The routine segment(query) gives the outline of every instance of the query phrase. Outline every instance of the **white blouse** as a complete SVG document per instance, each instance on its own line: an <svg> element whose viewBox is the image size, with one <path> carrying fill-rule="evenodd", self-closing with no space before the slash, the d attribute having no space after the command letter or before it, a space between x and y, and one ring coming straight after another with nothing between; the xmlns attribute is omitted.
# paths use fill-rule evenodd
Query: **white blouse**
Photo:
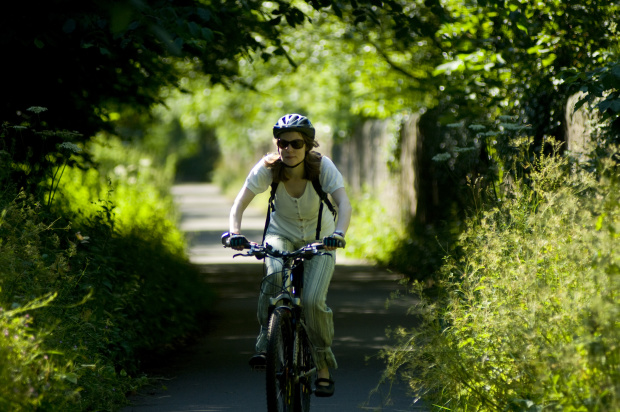
<svg viewBox="0 0 620 412"><path fill-rule="evenodd" d="M320 239L315 239L320 202L320 198L314 189L311 181L307 181L304 193L298 198L289 195L284 184L278 184L274 200L275 211L272 211L267 233L282 236L294 242L310 243ZM321 160L319 181L324 192L330 194L340 188L344 188L344 179L330 158L323 156ZM271 170L266 167L263 159L255 165L246 179L244 187L256 195L269 189L273 179ZM334 216L324 204L320 238L331 235L335 229Z"/></svg>

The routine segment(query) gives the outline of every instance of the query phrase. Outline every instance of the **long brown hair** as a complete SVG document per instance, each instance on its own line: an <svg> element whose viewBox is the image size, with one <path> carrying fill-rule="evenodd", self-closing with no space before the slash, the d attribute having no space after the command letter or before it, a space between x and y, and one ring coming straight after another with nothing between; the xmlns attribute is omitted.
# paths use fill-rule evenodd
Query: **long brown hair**
<svg viewBox="0 0 620 412"><path fill-rule="evenodd" d="M320 171L320 164L322 155L318 152L310 150L319 146L318 142L312 138L302 133L298 132L304 140L306 151L304 161L304 174L303 178L307 180L313 180L319 177ZM268 153L265 159L265 165L267 168L272 170L273 180L275 182L287 182L290 178L289 168L285 167L278 152Z"/></svg>

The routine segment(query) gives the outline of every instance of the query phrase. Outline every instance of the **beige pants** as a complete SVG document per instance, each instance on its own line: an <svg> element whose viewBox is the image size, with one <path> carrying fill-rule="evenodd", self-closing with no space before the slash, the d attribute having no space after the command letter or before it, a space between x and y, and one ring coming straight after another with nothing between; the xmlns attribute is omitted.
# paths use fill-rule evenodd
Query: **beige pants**
<svg viewBox="0 0 620 412"><path fill-rule="evenodd" d="M334 334L333 314L331 310L326 304L327 293L335 267L335 252L330 255L316 256L309 260L304 262L304 284L302 297L307 331L312 348L313 356L317 369L330 368L337 369L337 362L331 350L331 346ZM257 352L265 351L267 343L268 313L269 299L278 292L281 281L282 260L268 257L265 259L266 271L266 277L263 282L259 299L257 316L261 328L256 345ZM303 244L296 244L282 237L268 234L264 243L272 245L275 249L293 251L305 245Z"/></svg>

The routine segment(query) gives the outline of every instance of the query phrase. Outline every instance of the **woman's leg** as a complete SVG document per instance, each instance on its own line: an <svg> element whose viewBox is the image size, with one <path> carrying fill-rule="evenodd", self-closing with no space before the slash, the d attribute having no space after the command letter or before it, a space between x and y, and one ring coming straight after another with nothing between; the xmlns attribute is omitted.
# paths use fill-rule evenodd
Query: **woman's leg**
<svg viewBox="0 0 620 412"><path fill-rule="evenodd" d="M308 335L313 348L313 357L318 370L323 371L329 368L337 368L337 363L331 348L334 332L333 313L326 303L327 294L335 266L335 258L330 255L325 255L316 257L304 263L304 278L303 301L305 318L308 331Z"/></svg>

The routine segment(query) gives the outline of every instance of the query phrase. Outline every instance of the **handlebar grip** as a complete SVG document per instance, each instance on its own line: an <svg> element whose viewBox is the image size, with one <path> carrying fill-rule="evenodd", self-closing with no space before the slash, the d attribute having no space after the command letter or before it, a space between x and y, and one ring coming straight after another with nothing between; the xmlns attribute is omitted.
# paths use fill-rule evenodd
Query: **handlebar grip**
<svg viewBox="0 0 620 412"><path fill-rule="evenodd" d="M231 240L235 239L236 240L239 238L243 240L243 242L237 246L243 246L243 249L250 249L252 246L252 242L248 241L244 236L237 234L231 234L230 232L226 232L222 235L221 240L222 244L226 247L232 247L231 244Z"/></svg>
<svg viewBox="0 0 620 412"><path fill-rule="evenodd" d="M325 244L330 247L343 248L346 246L346 240L343 238L339 236L331 235L333 236L328 236L323 238L323 244Z"/></svg>

